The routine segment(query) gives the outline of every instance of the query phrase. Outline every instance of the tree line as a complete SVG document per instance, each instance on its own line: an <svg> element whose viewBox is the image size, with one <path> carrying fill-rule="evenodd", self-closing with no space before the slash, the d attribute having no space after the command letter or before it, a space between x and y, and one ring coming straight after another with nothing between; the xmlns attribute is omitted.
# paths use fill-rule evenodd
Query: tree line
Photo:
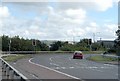
<svg viewBox="0 0 120 81"><path fill-rule="evenodd" d="M86 37L86 39L82 39L78 42L74 42L73 44L68 42L69 41L63 41L65 42L61 41L58 41L54 42L48 46L48 45L44 43L39 40L34 39L36 44L34 46L33 43L33 39L28 39L20 38L19 36L15 36L10 38L9 36L4 35L0 37L1 43L0 43L2 51L10 51L8 50L13 51L73 51L77 50L84 51L101 51L106 50L105 46L101 44L96 43L92 43L92 40L91 39L87 39Z"/></svg>
<svg viewBox="0 0 120 81"><path fill-rule="evenodd" d="M48 50L49 47L45 44L38 40L36 40L36 44L37 43L35 47L32 45L32 40L34 39L28 39L20 38L19 36L15 36L11 38L7 36L4 35L0 37L2 41L1 45L2 43L2 51L9 51L10 48L10 51L34 51L34 47L36 50L37 51L48 51L49 49Z"/></svg>

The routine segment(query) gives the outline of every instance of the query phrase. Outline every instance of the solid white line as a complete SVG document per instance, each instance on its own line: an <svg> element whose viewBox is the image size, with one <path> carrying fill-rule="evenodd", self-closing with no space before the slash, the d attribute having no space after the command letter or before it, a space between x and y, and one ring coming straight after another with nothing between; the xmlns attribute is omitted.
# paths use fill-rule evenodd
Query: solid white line
<svg viewBox="0 0 120 81"><path fill-rule="evenodd" d="M55 70L45 66L35 63L31 61L33 58L32 58L28 60L30 61L29 62L36 65L44 68L49 70L54 71L58 73L62 74L75 79L80 79L78 80L85 81L81 79L68 74Z"/></svg>

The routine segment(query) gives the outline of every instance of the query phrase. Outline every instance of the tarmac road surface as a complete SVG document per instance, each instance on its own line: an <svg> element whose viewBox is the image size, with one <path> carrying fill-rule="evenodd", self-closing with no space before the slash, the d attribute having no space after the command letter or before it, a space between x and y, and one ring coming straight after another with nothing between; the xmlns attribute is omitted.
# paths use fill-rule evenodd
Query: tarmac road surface
<svg viewBox="0 0 120 81"><path fill-rule="evenodd" d="M111 79L111 81L117 81L113 79L118 79L118 67L117 65L113 65L109 64L99 63L91 61L86 60L85 58L90 56L89 54L87 55L83 55L85 56L84 59L80 60L81 59L72 59L72 54L40 54L42 55L38 55L30 59L23 59L18 61L14 63L9 63L17 69L27 77L30 79L85 79L83 80L89 79L89 81L93 81L94 79ZM94 80L96 81L98 80Z"/></svg>

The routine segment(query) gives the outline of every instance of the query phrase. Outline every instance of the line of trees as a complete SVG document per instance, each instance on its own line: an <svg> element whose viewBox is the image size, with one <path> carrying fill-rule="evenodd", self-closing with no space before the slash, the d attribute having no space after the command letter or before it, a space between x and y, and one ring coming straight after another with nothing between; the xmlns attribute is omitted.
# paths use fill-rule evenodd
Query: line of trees
<svg viewBox="0 0 120 81"><path fill-rule="evenodd" d="M2 43L2 51L9 51L9 44L10 46L10 50L13 51L33 51L34 49L34 46L32 44L32 39L28 39L20 38L19 36L15 36L11 38L7 36L4 35L0 37L2 41L1 45ZM35 47L36 49L34 50L38 51L48 51L49 49L49 48L46 44L42 43L38 40L36 40L36 44L37 43Z"/></svg>
<svg viewBox="0 0 120 81"><path fill-rule="evenodd" d="M98 51L102 50L102 51L107 49L104 47L105 46L97 43L92 43L92 40L90 39L85 39L79 40L81 41L73 44L72 44L67 41L63 42L61 41L57 41L53 43L48 46L48 45L44 43L39 40L36 40L36 44L37 45L33 46L32 41L34 39L28 39L20 38L19 36L15 36L11 38L8 36L4 35L0 37L0 40L2 40L0 44L2 48L1 47L2 51L9 51L9 47L10 45L10 50L13 51L35 51L33 50L40 51L59 51L57 50L62 51L73 51L77 50L84 51L88 51L92 50L96 51L100 50Z"/></svg>

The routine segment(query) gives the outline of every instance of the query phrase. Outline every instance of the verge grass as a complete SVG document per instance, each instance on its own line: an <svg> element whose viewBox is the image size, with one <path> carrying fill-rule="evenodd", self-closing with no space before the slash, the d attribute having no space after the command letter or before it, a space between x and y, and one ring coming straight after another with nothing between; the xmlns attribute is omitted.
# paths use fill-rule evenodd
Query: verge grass
<svg viewBox="0 0 120 81"><path fill-rule="evenodd" d="M10 62L14 62L18 60L26 58L31 57L30 55L27 55L23 54L25 55L21 54L16 54L18 55L14 55L4 56L2 57L5 61Z"/></svg>
<svg viewBox="0 0 120 81"><path fill-rule="evenodd" d="M118 61L118 58L110 57L103 56L97 55L96 56L92 56L87 58L89 60L101 62L111 62Z"/></svg>

